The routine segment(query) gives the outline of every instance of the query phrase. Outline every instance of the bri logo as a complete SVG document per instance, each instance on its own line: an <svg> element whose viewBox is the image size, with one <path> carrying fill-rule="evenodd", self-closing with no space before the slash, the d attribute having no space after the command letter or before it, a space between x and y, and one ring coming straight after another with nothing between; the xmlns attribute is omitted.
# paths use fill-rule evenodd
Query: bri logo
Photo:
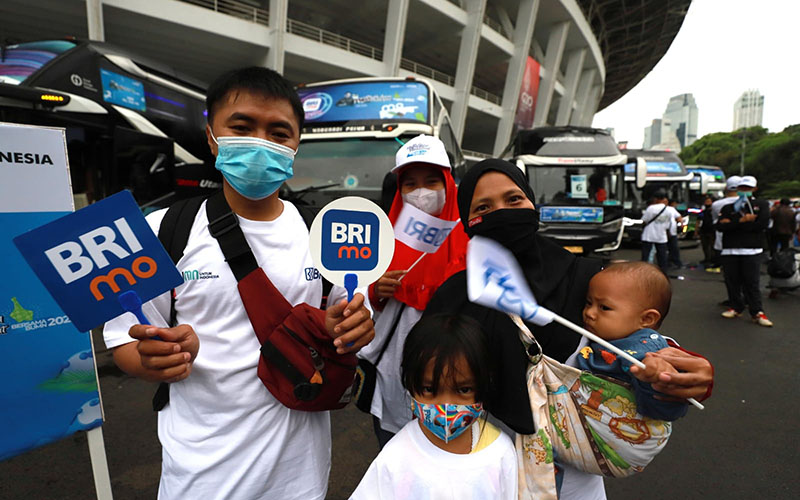
<svg viewBox="0 0 800 500"><path fill-rule="evenodd" d="M308 281L312 281L318 279L320 279L320 275L319 270L313 267L308 267L304 269L305 275L305 279Z"/></svg>
<svg viewBox="0 0 800 500"><path fill-rule="evenodd" d="M109 226L101 226L79 236L78 241L67 241L49 249L44 252L65 284L69 284L92 273L94 268L102 269L110 265L105 253L113 254L117 259L125 259L132 255L142 251L143 247L125 219L120 217L113 222L115 229ZM157 271L156 260L146 255L141 255L132 261L129 270L122 266L111 269L108 273L96 275L89 284L89 288L95 300L100 301L105 298L99 286L103 284L115 294L121 290L117 280L120 275L131 286L137 282L136 278L145 279L152 277ZM122 245L116 242L117 231L127 245L127 249ZM85 248L88 256L82 255Z"/></svg>
<svg viewBox="0 0 800 500"><path fill-rule="evenodd" d="M358 211L332 209L324 214L322 222L322 235L321 258L323 267L332 271L347 270L365 271L374 269L378 262L378 249L380 222L375 213Z"/></svg>

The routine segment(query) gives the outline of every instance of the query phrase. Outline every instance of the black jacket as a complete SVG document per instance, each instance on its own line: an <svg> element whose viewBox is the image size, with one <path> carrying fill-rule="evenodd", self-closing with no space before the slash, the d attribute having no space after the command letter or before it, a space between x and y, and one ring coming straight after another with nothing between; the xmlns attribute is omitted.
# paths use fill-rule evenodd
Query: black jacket
<svg viewBox="0 0 800 500"><path fill-rule="evenodd" d="M757 216L756 220L747 222L739 222L742 216L751 212L750 207L746 204L738 211L734 210L736 203L731 203L722 207L716 228L723 233L723 249L741 249L764 248L764 237L770 218L769 201L750 197L750 203L753 212ZM721 222L727 218L730 222Z"/></svg>
<svg viewBox="0 0 800 500"><path fill-rule="evenodd" d="M426 308L424 315L443 313L465 314L479 321L489 337L496 378L490 400L485 402L488 411L518 433L529 434L536 432L533 422L527 386L528 359L518 333L518 329L507 315L501 312L470 302L467 295L466 270L453 275L438 289ZM582 324L582 312L585 304L589 281L603 266L599 259L575 258L559 277L555 286L546 296L536 297L540 304L574 323ZM563 363L577 349L581 335L555 322L543 327L527 324L541 345L543 353ZM556 245L549 242L542 242L541 245Z"/></svg>

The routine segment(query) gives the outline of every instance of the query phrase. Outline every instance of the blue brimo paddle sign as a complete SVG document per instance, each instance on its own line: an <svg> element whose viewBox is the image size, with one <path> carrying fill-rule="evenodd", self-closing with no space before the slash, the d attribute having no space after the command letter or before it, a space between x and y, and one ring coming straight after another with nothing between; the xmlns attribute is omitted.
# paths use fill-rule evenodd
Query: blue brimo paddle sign
<svg viewBox="0 0 800 500"><path fill-rule="evenodd" d="M344 287L348 293L348 300L352 300L354 291L358 287L366 286L378 280L388 268L394 254L394 233L389 219L377 205L366 199L358 197L344 197L330 203L321 210L313 222L310 231L310 249L312 258L322 275L332 283Z"/></svg>
<svg viewBox="0 0 800 500"><path fill-rule="evenodd" d="M16 237L13 241L30 266L61 308L80 331L86 331L126 312L133 312L141 324L151 324L140 310L143 303L183 283L183 278L146 221L130 192L123 191L110 197Z"/></svg>

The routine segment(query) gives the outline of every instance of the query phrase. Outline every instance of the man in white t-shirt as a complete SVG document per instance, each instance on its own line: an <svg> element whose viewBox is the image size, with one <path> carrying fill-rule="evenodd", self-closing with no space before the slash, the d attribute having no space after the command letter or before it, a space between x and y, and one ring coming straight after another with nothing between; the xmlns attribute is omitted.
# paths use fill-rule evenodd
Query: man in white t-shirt
<svg viewBox="0 0 800 500"><path fill-rule="evenodd" d="M669 210L668 202L666 192L659 190L654 195L654 201L647 208L642 215L642 219L644 224L642 232L642 261L647 262L654 245L656 249L657 262L662 271L667 269L667 245L670 222L673 218Z"/></svg>
<svg viewBox="0 0 800 500"><path fill-rule="evenodd" d="M105 324L104 336L118 366L126 372L149 381L169 382L169 403L158 414L158 432L163 451L159 499L323 499L326 493L330 466L331 435L328 412L291 411L274 398L256 375L261 348L237 290L237 282L217 242L210 234L204 205L196 215L184 253L177 266L185 276L195 276L176 289L177 327L166 328L170 310L170 295L165 293L144 305L144 312L154 326L138 325L130 313ZM259 265L286 300L293 305L303 302L319 307L323 288L308 251L309 234L299 213L291 203L278 199L278 187L293 174L291 167L305 113L292 86L275 71L255 67L227 72L208 88L207 100L209 145L224 178L223 192ZM325 326L340 353L357 351L374 337L373 324L361 293L350 302L338 302L326 309ZM159 210L146 218L157 233L165 212Z"/></svg>

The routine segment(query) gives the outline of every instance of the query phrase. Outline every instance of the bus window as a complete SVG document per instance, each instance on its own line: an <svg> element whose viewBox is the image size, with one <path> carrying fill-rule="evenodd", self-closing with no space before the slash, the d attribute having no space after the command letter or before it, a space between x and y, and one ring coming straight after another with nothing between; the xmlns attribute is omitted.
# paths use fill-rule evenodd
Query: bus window
<svg viewBox="0 0 800 500"><path fill-rule="evenodd" d="M26 80L27 78L59 55L75 47L76 43L55 40L25 43L0 48L0 83L19 84Z"/></svg>

